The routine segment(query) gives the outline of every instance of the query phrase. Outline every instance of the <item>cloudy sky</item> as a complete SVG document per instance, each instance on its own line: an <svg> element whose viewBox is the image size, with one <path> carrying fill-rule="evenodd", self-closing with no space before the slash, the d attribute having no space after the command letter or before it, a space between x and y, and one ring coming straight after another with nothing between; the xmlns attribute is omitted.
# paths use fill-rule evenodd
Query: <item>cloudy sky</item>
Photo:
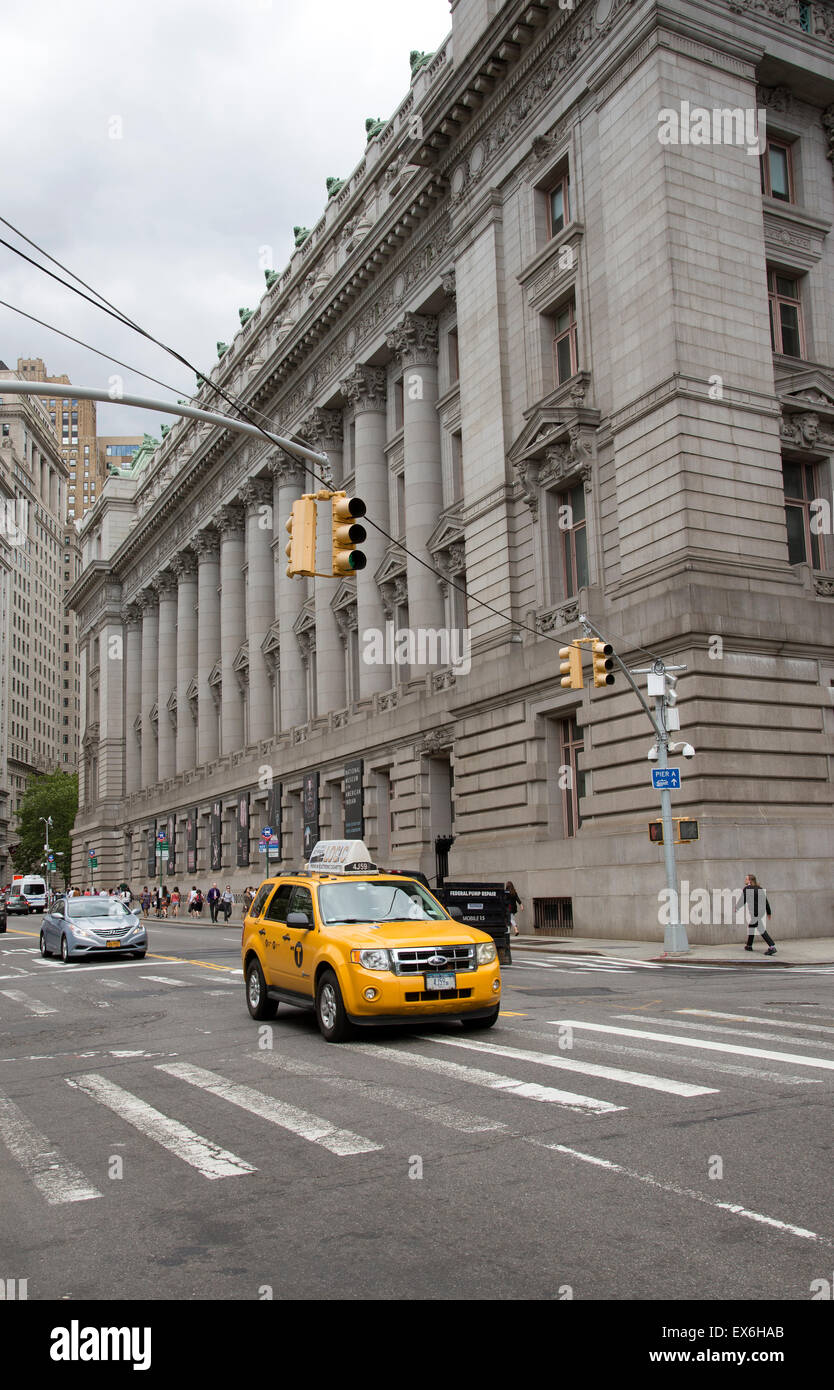
<svg viewBox="0 0 834 1390"><path fill-rule="evenodd" d="M238 306L255 307L265 289L260 248L271 247L274 267L283 269L293 249L292 225L314 226L326 203L325 178L349 174L363 154L366 116L388 117L409 90L409 52L435 50L452 27L446 0L114 0L3 0L1 123L15 145L3 162L0 214L144 327L207 371L216 360L216 340L230 341L239 325ZM0 298L171 385L174 397L194 392L193 376L170 358L0 246ZM0 306L0 359L15 369L18 357L42 357L52 375L66 372L75 384L104 385L117 367ZM98 406L100 434L158 433L164 417L126 407ZM125 372L125 390L166 398L167 392ZM2 238L35 254L1 224Z"/></svg>

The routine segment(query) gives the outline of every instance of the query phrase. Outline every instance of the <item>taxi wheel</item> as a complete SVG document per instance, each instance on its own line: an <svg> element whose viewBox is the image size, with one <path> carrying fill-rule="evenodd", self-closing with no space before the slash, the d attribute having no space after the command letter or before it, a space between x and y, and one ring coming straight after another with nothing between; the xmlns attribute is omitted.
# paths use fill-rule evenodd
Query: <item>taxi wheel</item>
<svg viewBox="0 0 834 1390"><path fill-rule="evenodd" d="M355 1034L346 1014L340 988L335 974L330 970L325 970L317 983L315 1006L316 1017L320 1031L326 1041L334 1043L345 1041Z"/></svg>
<svg viewBox="0 0 834 1390"><path fill-rule="evenodd" d="M479 1031L489 1029L495 1025L499 1016L499 1007L496 1007L492 1013L485 1017L473 1019L461 1019L462 1026L465 1031Z"/></svg>
<svg viewBox="0 0 834 1390"><path fill-rule="evenodd" d="M247 967L246 988L247 1005L251 1016L256 1020L271 1019L276 1016L278 1004L268 997L266 983L258 960L254 958Z"/></svg>

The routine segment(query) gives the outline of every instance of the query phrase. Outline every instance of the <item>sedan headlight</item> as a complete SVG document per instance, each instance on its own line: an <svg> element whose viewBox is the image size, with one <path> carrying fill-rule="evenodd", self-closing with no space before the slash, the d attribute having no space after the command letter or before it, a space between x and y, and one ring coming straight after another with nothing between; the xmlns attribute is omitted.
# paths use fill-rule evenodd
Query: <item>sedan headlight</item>
<svg viewBox="0 0 834 1390"><path fill-rule="evenodd" d="M496 948L493 941L488 942L478 943L477 948L477 961L478 965L484 965L490 963L496 959Z"/></svg>
<svg viewBox="0 0 834 1390"><path fill-rule="evenodd" d="M390 970L389 951L382 949L368 949L364 950L354 949L350 954L352 962L371 970Z"/></svg>

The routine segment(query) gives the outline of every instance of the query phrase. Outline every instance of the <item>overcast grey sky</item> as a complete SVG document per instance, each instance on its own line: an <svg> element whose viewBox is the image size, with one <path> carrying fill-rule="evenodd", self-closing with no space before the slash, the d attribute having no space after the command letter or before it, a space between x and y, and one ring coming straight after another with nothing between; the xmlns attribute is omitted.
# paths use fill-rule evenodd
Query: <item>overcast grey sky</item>
<svg viewBox="0 0 834 1390"><path fill-rule="evenodd" d="M0 213L143 326L207 371L216 360L216 340L230 341L239 325L238 306L255 307L265 289L259 249L271 245L276 269L285 267L293 247L292 225L314 226L326 203L325 178L349 174L364 153L366 116L388 117L409 90L409 50L434 51L451 28L448 0L150 0L4 0L0 121L15 150L3 160ZM0 298L173 385L177 396L194 391L193 377L172 359L0 247ZM14 369L18 357L42 356L51 374L67 373L75 384L102 385L117 368L0 306L0 359ZM123 407L100 405L99 433L130 434L151 430L157 436L164 417ZM127 391L166 395L140 378L124 372ZM1 225L3 238L21 244Z"/></svg>

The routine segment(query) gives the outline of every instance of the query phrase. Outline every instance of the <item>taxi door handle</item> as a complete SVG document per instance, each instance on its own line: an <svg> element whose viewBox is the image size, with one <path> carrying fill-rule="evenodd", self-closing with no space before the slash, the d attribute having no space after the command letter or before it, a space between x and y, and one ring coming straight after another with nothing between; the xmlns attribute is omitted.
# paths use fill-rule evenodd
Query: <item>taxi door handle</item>
<svg viewBox="0 0 834 1390"><path fill-rule="evenodd" d="M282 941L289 941L291 940L291 936L289 934L285 934L282 939L284 940Z"/></svg>
<svg viewBox="0 0 834 1390"><path fill-rule="evenodd" d="M266 934L265 929L261 928L260 930L259 928L258 934L264 937L265 937Z"/></svg>

